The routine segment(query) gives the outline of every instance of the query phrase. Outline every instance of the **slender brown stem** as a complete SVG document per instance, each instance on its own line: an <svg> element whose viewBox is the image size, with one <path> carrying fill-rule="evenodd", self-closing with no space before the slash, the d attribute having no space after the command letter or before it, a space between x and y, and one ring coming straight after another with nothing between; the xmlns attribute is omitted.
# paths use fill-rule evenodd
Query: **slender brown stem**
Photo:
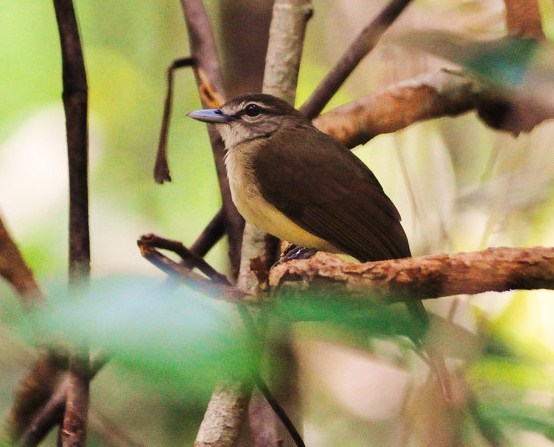
<svg viewBox="0 0 554 447"><path fill-rule="evenodd" d="M207 254L210 249L223 237L225 233L224 210L220 209L208 224L192 245L190 249L191 251L199 256L203 256Z"/></svg>
<svg viewBox="0 0 554 447"><path fill-rule="evenodd" d="M221 98L225 98L221 69L213 35L202 0L181 0L188 31L191 53L195 60L195 75L197 83L200 89L206 79ZM238 273L240 262L240 252L244 222L232 201L227 173L224 163L224 144L219 134L212 125L208 125L208 131L213 152L222 199L222 206L225 217L225 226L229 241L229 255L234 278Z"/></svg>
<svg viewBox="0 0 554 447"><path fill-rule="evenodd" d="M308 118L313 118L319 114L328 102L362 59L375 47L384 33L402 12L410 2L410 0L392 0L362 31L341 58L300 109Z"/></svg>
<svg viewBox="0 0 554 447"><path fill-rule="evenodd" d="M248 298L241 292L232 286L228 285L228 281L222 281L223 275L218 274L215 280L208 279L192 271L188 267L169 258L151 246L148 241L137 241L142 256L162 271L192 288L214 298L235 303L241 301L250 302L254 301L252 297Z"/></svg>
<svg viewBox="0 0 554 447"><path fill-rule="evenodd" d="M211 279L219 283L224 284L231 285L227 278L222 274L218 272L201 257L197 255L187 248L181 242L160 237L153 234L143 235L139 240L139 245L169 250L180 256L188 269L197 268L203 273Z"/></svg>
<svg viewBox="0 0 554 447"><path fill-rule="evenodd" d="M88 282L90 270L90 247L88 217L88 89L84 61L74 8L71 0L53 0L60 37L62 55L63 99L66 118L69 170L69 270L70 286L76 290L79 285ZM88 407L89 403L89 357L88 348L84 342L76 349L70 360L69 383L63 422L60 432L62 447L82 447L86 445Z"/></svg>
<svg viewBox="0 0 554 447"><path fill-rule="evenodd" d="M167 69L166 73L167 79L167 91L164 103L164 108L158 148L154 170L154 178L156 182L161 184L167 181L171 181L170 172L167 157L167 144L169 124L171 115L173 95L173 88L174 72L180 68L193 66L194 58L186 57L188 58L175 59Z"/></svg>

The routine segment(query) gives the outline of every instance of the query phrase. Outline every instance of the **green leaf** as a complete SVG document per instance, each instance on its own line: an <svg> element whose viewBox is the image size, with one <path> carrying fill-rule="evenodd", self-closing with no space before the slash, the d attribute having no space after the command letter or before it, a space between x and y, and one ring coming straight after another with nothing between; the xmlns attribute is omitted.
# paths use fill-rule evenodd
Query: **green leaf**
<svg viewBox="0 0 554 447"><path fill-rule="evenodd" d="M471 40L461 36L446 32L432 31L420 31L405 34L396 39L400 44L410 49L421 50L463 66L478 76L506 87L515 87L521 85L529 72L541 46L537 40L508 37L496 40L484 41Z"/></svg>
<svg viewBox="0 0 554 447"><path fill-rule="evenodd" d="M230 305L213 301L185 287L170 292L157 280L134 277L119 277L94 281L88 290L82 289L72 293L64 292L61 287L50 288L49 295L59 297L47 310L34 313L33 322L46 334L53 334L47 338L75 341L86 340L92 348L100 348L112 354L117 361L148 376L154 376L154 381L173 388L187 386L211 388L215 380L224 375L237 375L241 377L248 373L252 358L240 320L236 321Z"/></svg>
<svg viewBox="0 0 554 447"><path fill-rule="evenodd" d="M422 337L426 329L423 325L412 317L402 303L392 305L381 302L378 297L364 299L360 298L350 299L322 290L321 293L302 296L283 295L273 303L271 310L276 317L288 321L318 321L345 327L358 332L361 336L388 337L402 335L413 339Z"/></svg>
<svg viewBox="0 0 554 447"><path fill-rule="evenodd" d="M554 391L554 379L550 373L545 370L544 365L536 365L524 363L520 360L515 358L493 357L489 356L481 359L468 370L467 375L467 379L469 383L477 387L486 384L500 385L512 388L540 390Z"/></svg>
<svg viewBox="0 0 554 447"><path fill-rule="evenodd" d="M551 409L523 403L519 402L516 404L502 400L496 400L492 402L480 403L480 409L485 416L495 420L510 428L514 428L541 433L550 439L554 441L554 414Z"/></svg>

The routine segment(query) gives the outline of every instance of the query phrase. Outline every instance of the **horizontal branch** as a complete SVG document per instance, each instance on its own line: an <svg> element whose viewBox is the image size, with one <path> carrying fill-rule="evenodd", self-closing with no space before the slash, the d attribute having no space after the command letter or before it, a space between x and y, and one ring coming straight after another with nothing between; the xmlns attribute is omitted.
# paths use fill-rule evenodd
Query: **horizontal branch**
<svg viewBox="0 0 554 447"><path fill-rule="evenodd" d="M448 116L456 116L475 109L483 121L490 127L516 134L529 131L546 119L554 117L554 109L533 99L523 98L519 95L500 94L498 90L462 72L447 70L442 70L436 73L427 74L395 84L384 90L339 107L321 115L314 120L314 125L326 133L330 134L350 148L363 144L380 134L395 132L419 121Z"/></svg>
<svg viewBox="0 0 554 447"><path fill-rule="evenodd" d="M273 268L270 277L270 283L274 290L279 288L279 292L291 292L313 290L312 287L325 287L326 291L335 289L339 292L368 297L368 294L383 296L392 301L435 298L460 294L476 294L491 291L501 292L516 289L554 289L554 248L537 247L528 249L514 248L492 248L477 252L453 254L445 254L358 264L349 263L336 256L320 253L310 259L282 263Z"/></svg>

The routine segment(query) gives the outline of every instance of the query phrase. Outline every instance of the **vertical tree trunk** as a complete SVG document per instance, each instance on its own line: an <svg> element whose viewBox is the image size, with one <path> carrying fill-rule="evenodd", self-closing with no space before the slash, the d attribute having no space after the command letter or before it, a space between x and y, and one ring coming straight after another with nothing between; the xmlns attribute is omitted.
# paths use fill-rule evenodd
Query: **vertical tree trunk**
<svg viewBox="0 0 554 447"><path fill-rule="evenodd" d="M226 69L224 74L226 87L230 98L241 93L256 92L261 92L263 77L272 10L273 0L228 0L221 3L220 28L222 37L221 41L222 55Z"/></svg>

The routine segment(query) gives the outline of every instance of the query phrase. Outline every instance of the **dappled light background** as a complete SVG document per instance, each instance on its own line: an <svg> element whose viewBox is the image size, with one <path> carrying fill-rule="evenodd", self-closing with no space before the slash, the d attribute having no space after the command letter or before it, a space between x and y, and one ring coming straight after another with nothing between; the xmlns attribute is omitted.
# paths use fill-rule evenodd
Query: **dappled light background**
<svg viewBox="0 0 554 447"><path fill-rule="evenodd" d="M188 55L188 45L180 3L172 0L76 1L75 5L80 24L90 91L90 211L93 278L138 275L157 281L164 276L141 257L136 246L137 237L150 231L190 245L219 208L220 198L205 126L184 117L187 112L200 106L192 71L183 68L176 76L174 105L169 138L169 159L173 182L161 186L154 183L152 176L165 92L165 70L173 59ZM414 255L481 250L491 246L554 246L554 123L546 122L519 138L487 128L473 112L462 116L419 123L392 135L382 135L353 151L370 166L401 213ZM42 286L61 283L67 274L67 177L63 107L61 101L61 61L55 17L51 3L22 0L4 2L0 22L1 49L0 92L0 213ZM297 324L293 345L298 355L307 445L423 445L436 424L456 425L428 401L437 392L427 381L427 367L404 347L388 340L359 340L319 324ZM507 389L520 400L552 408L554 381L550 373L554 358L554 294L550 291L532 291L430 300L426 305L441 317L431 337L453 358L450 366L501 406ZM506 34L502 0L415 0L330 103L328 109L419 75L455 65L434 57L400 47L390 37L410 30L441 29L477 38L500 38ZM93 381L93 432L106 417L146 445L191 445L211 390L199 386L197 393L160 387L163 378L145 381L140 367L115 360ZM300 106L358 33L386 2L359 0L314 0L315 15L309 23L296 103ZM0 283L1 338L0 351L0 412L6 411L17 383L36 355L28 338L14 329L20 317L10 288ZM191 313L197 312L199 321L207 315L231 318L229 309L194 295ZM223 30L221 6L229 7L232 0L206 0L216 34ZM226 242L219 242L206 259L219 270L226 271ZM515 445L551 445L544 435L525 432L514 437ZM544 0L541 4L547 38L554 36L552 3ZM410 420L419 443L403 443L402 432ZM411 419L409 415L427 413L430 427ZM485 445L482 439L466 433L466 445ZM480 356L488 351L512 353L507 357ZM250 32L248 16L239 23L244 33ZM105 445L99 435L92 435L91 445ZM178 294L187 302L187 291Z"/></svg>

